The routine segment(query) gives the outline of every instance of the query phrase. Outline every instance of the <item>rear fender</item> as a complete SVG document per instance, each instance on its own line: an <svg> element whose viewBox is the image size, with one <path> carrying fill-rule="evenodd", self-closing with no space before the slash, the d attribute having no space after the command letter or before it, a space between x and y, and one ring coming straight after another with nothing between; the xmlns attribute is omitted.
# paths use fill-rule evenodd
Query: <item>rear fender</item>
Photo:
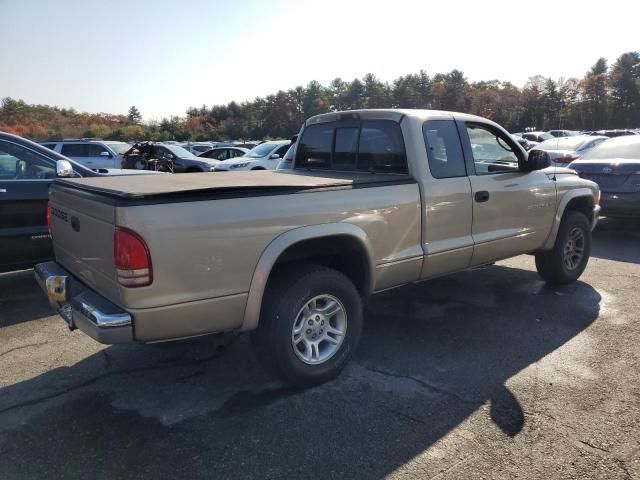
<svg viewBox="0 0 640 480"><path fill-rule="evenodd" d="M375 269L373 250L366 234L362 229L354 225L345 223L330 223L297 228L286 232L278 236L266 247L259 260L253 275L248 296L243 322L240 330L245 331L255 329L258 325L263 296L271 271L281 255L291 246L302 241L327 237L340 236L348 236L354 238L362 247L368 262L368 280L367 293L373 292L374 273Z"/></svg>

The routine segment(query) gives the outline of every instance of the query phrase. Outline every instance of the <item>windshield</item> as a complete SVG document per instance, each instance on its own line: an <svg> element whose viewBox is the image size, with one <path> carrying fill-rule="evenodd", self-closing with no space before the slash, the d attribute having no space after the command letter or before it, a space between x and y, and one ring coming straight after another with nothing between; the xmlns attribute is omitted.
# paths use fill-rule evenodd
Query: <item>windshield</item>
<svg viewBox="0 0 640 480"><path fill-rule="evenodd" d="M536 148L546 150L570 150L574 151L578 149L586 142L594 138L582 137L573 137L566 137L554 138L546 140L539 144Z"/></svg>
<svg viewBox="0 0 640 480"><path fill-rule="evenodd" d="M195 157L195 155L194 155L182 147L175 145L167 144L163 144L162 146L169 150L173 155L179 158L191 157Z"/></svg>
<svg viewBox="0 0 640 480"><path fill-rule="evenodd" d="M247 153L244 157L255 158L260 158L266 156L278 146L277 144L269 143L264 143L259 145Z"/></svg>
<svg viewBox="0 0 640 480"><path fill-rule="evenodd" d="M640 160L640 138L630 136L628 137L621 137L603 142L584 155L582 156L582 160L594 160L617 159L635 159Z"/></svg>
<svg viewBox="0 0 640 480"><path fill-rule="evenodd" d="M131 145L128 144L123 142L118 142L116 143L106 143L107 146L113 150L116 154L121 155L123 154L131 148Z"/></svg>

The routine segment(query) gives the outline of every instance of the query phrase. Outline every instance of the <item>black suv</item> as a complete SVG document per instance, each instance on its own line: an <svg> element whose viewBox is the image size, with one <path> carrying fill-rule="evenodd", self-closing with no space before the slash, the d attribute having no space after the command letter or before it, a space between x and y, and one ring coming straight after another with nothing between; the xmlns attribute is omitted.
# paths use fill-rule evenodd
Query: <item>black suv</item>
<svg viewBox="0 0 640 480"><path fill-rule="evenodd" d="M105 170L93 171L43 146L15 135L0 132L0 272L32 267L36 263L53 258L53 250L46 219L46 214L49 186L59 173L69 176L83 177L142 173L134 170ZM65 164L56 164L61 160L69 163L73 170L59 171Z"/></svg>

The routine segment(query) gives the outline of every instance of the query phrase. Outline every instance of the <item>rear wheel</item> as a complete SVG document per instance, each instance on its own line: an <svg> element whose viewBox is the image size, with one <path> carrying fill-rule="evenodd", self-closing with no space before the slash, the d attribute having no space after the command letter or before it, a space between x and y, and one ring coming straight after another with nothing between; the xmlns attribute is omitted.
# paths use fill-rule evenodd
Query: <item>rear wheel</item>
<svg viewBox="0 0 640 480"><path fill-rule="evenodd" d="M546 282L552 285L561 285L570 283L578 279L585 269L589 259L591 248L591 230L589 220L583 213L576 211L569 211L565 215L560 226L553 249L548 251L536 253L535 258L537 271Z"/></svg>
<svg viewBox="0 0 640 480"><path fill-rule="evenodd" d="M355 286L346 276L335 270L320 266L305 265L283 269L270 283L265 295L259 326L252 334L252 342L261 360L275 374L291 385L299 387L307 387L323 383L337 376L351 357L360 337L362 325L362 300Z"/></svg>

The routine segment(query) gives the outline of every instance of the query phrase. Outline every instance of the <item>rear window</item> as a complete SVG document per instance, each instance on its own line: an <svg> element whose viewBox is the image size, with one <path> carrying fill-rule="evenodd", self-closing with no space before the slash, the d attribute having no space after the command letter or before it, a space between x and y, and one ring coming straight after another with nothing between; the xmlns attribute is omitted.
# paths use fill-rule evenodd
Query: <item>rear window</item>
<svg viewBox="0 0 640 480"><path fill-rule="evenodd" d="M317 168L350 171L362 171L400 173L408 173L404 143L400 127L395 121L374 121L351 122L347 125L339 123L330 123L318 125L313 125L305 129L296 151L296 168Z"/></svg>

